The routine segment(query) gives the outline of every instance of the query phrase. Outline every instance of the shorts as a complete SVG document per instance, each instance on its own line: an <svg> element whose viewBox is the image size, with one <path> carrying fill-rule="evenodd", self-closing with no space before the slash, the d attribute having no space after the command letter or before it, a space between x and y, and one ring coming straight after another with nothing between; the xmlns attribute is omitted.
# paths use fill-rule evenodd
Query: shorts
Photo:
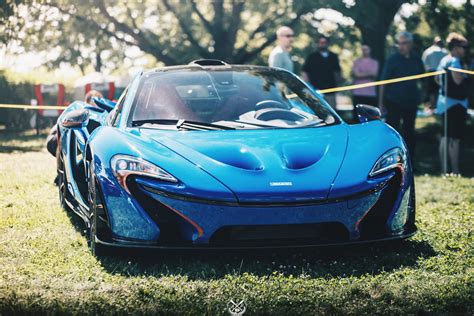
<svg viewBox="0 0 474 316"><path fill-rule="evenodd" d="M449 138L461 139L464 137L465 129L467 118L467 112L466 108L458 104L453 106L447 110L447 134ZM441 117L443 124L443 134L444 132L444 113Z"/></svg>

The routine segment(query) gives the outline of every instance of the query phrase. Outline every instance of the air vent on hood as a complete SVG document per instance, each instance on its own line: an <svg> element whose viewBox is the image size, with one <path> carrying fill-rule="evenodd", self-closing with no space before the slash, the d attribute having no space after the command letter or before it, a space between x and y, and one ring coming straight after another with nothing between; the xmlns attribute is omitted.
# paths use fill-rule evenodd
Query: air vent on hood
<svg viewBox="0 0 474 316"><path fill-rule="evenodd" d="M287 168L295 170L302 169L306 168L316 163L324 156L327 151L328 147L326 146L310 146L306 143L295 143L293 144L285 144L280 147L281 155Z"/></svg>
<svg viewBox="0 0 474 316"><path fill-rule="evenodd" d="M263 165L259 159L252 153L246 148L238 145L222 144L215 144L215 146L204 147L200 149L201 153L215 160L228 165L242 169L249 170L263 170Z"/></svg>

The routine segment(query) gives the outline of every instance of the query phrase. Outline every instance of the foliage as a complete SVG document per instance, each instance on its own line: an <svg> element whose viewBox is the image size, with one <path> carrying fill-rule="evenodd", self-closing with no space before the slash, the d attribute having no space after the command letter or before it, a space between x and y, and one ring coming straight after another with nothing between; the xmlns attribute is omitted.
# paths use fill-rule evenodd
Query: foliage
<svg viewBox="0 0 474 316"><path fill-rule="evenodd" d="M98 71L105 62L111 70L134 57L127 56L126 47L134 46L151 55L164 64L182 64L198 58L216 58L235 63L249 63L266 64L266 58L276 38L275 31L280 25L291 25L298 34L294 52L297 71L313 48L313 40L321 33L333 36L333 50L346 53L341 59L347 76L355 45L361 36L364 41L372 45L376 57L383 60L386 34L396 12L404 0L385 2L370 0L359 0L350 5L345 2L323 0L290 2L285 0L257 2L231 1L216 1L182 2L175 0L158 0L134 1L124 4L107 1L46 0L29 4L26 27L17 26L19 37L27 50L52 50L48 66L53 69L64 63L79 66L82 72L92 63ZM316 17L315 12L321 8L335 9L355 21L356 30L352 24L338 24L329 30L320 25L327 24L324 16Z"/></svg>
<svg viewBox="0 0 474 316"><path fill-rule="evenodd" d="M10 8L0 12L8 23L0 28L0 34L17 34L15 44L20 47L18 52L39 51L48 53L47 67L52 70L62 69L61 65L67 64L79 68L83 74L95 69L121 73L135 66L160 66L166 64L185 64L197 58L218 58L237 63L265 64L275 39L275 31L279 25L290 24L297 35L292 53L295 63L295 73L299 74L305 58L315 49L314 41L320 34L331 35L331 50L339 54L346 85L351 82L352 61L360 55L360 43L370 44L375 58L382 62L392 48L395 33L404 28L415 33L415 52L420 53L431 44L434 35L439 34L445 37L448 32L456 30L465 34L472 43L474 37L472 1L467 1L460 7L455 7L447 0L394 0L386 1L372 0L334 1L328 0L306 1L242 1L238 0L220 1L205 0L201 1L157 0L130 1L125 4L107 0L92 1L66 0L7 0L0 8ZM418 7L412 15L395 17L401 23L393 24L394 18L399 12L399 8L408 2ZM341 15L337 22L329 22L328 15L337 12ZM9 32L1 32L2 27Z"/></svg>
<svg viewBox="0 0 474 316"><path fill-rule="evenodd" d="M353 19L356 27L361 31L361 41L365 44L369 45L372 49L372 54L374 58L378 59L381 64L384 62L386 50L386 38L392 24L395 16L403 3L411 2L408 0L392 0L388 1L370 0L357 0L351 5L341 1L328 1L328 6L340 12L344 15Z"/></svg>
<svg viewBox="0 0 474 316"><path fill-rule="evenodd" d="M0 104L6 103L9 104L29 104L31 98L33 93L33 84L29 82L24 82L24 81L14 84L8 81L3 71L0 71ZM25 111L20 111L16 109L12 109L0 108L0 124L4 124L7 129L29 127L29 120L32 114Z"/></svg>
<svg viewBox="0 0 474 316"><path fill-rule="evenodd" d="M4 43L8 41L13 36L14 32L14 26L13 24L19 22L15 19L10 19L14 16L18 14L18 6L21 0L4 0L0 2L0 43Z"/></svg>
<svg viewBox="0 0 474 316"><path fill-rule="evenodd" d="M52 183L55 172L54 159L42 149L45 135L38 136L27 133L20 135L0 135L0 211L0 314L65 314L226 314L229 300L246 300L248 314L270 314L287 315L312 314L474 314L474 220L472 213L474 206L474 178L444 178L432 175L417 176L416 180L417 192L417 224L419 231L415 237L402 243L353 247L310 249L305 250L209 253L195 252L128 252L126 256L109 257L99 260L93 257L88 249L83 226L76 217L61 210L58 205L57 190ZM428 120L420 120L426 133L439 132L439 127ZM472 162L472 139L463 153ZM431 150L416 156L429 162Z"/></svg>
<svg viewBox="0 0 474 316"><path fill-rule="evenodd" d="M41 50L54 47L58 55L50 66L56 66L61 62L80 64L97 63L90 58L124 58L124 46L136 46L166 65L185 63L197 58L216 58L236 63L248 63L257 57L263 50L274 42L276 28L281 25L294 26L300 21L300 17L316 6L319 1L307 2L290 2L282 0L275 2L216 1L184 2L174 0L159 0L137 1L124 4L104 0L96 1L61 1L48 0L29 6L29 27L23 28L25 32L22 36L28 48ZM111 50L116 52L110 56L101 56L100 52Z"/></svg>
<svg viewBox="0 0 474 316"><path fill-rule="evenodd" d="M412 15L404 19L408 30L417 34L420 38L422 47L426 47L431 46L434 36L439 35L444 41L450 32L457 32L461 33L467 38L470 43L474 43L474 9L472 1L465 1L463 5L457 7L450 4L448 0L429 0L426 4L420 5L417 11Z"/></svg>

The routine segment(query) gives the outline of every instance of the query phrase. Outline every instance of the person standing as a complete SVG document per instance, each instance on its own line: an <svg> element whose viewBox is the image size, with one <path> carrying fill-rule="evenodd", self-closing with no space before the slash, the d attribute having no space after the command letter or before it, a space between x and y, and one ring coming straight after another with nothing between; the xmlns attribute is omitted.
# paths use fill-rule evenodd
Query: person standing
<svg viewBox="0 0 474 316"><path fill-rule="evenodd" d="M461 61L465 55L468 42L465 37L458 33L450 33L447 39L449 54L442 59L437 70L444 70L448 73L437 79L441 87L439 91L437 106L437 114L443 114L443 124L447 121L447 140L444 135L441 139L439 148L442 167L443 172L446 173L444 166L448 166L448 161L450 162L451 172L455 174L460 174L459 163L459 155L460 141L464 135L467 116L469 84L467 75L459 72L448 70L452 68L462 69ZM447 150L447 161L445 161L445 151ZM444 115L447 115L446 121ZM447 82L447 90L445 86Z"/></svg>
<svg viewBox="0 0 474 316"><path fill-rule="evenodd" d="M379 107L383 113L386 112L386 123L390 125L394 128L404 137L410 154L413 160L415 152L415 124L418 106L421 102L421 94L419 89L417 80L409 80L396 83L389 84L385 86L381 86L379 92ZM398 51L391 55L385 63L380 79L384 80L415 75L424 73L424 67L420 57L416 56L412 53L413 37L411 33L407 32L402 32L396 35L398 47Z"/></svg>
<svg viewBox="0 0 474 316"><path fill-rule="evenodd" d="M303 80L311 84L315 89L320 90L337 87L341 80L341 70L338 57L336 54L328 50L329 44L329 38L325 36L321 36L318 40L317 44L318 50L310 54L306 59L302 69L303 70L302 75ZM336 107L336 102L335 93L328 93L323 96L329 104L334 108Z"/></svg>
<svg viewBox="0 0 474 316"><path fill-rule="evenodd" d="M284 69L293 72L294 70L294 65L289 52L291 49L294 39L294 33L292 29L286 26L283 26L278 29L276 33L277 37L277 45L271 52L269 56L268 62L270 67L276 67Z"/></svg>
<svg viewBox="0 0 474 316"><path fill-rule="evenodd" d="M422 55L422 59L426 72L431 72L436 71L441 60L444 57L449 53L444 47L443 49L444 44L440 37L436 36L434 39L433 45L429 47L424 51ZM439 86L436 82L434 76L426 78L426 91L429 101L431 108L434 108L436 104L436 99L438 94Z"/></svg>
<svg viewBox="0 0 474 316"><path fill-rule="evenodd" d="M362 45L362 57L355 60L352 69L354 80L354 84L360 84L372 82L377 78L379 69L379 64L377 60L371 58L371 48L367 45ZM353 102L354 106L357 104L366 104L374 106L378 105L377 95L375 86L353 90Z"/></svg>

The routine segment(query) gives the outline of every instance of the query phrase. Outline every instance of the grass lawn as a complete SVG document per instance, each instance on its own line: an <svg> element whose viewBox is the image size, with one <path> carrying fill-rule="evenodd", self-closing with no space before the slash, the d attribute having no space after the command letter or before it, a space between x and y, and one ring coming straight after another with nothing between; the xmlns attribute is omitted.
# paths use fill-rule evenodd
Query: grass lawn
<svg viewBox="0 0 474 316"><path fill-rule="evenodd" d="M45 136L26 133L19 135L0 135L0 316L15 313L64 313L111 314L124 313L171 314L228 314L227 307L230 300L237 302L244 300L248 314L440 314L474 314L474 138L474 127L471 122L468 139L463 146L462 178L444 178L437 175L438 164L436 137L439 127L433 119L419 120L419 143L417 155L417 168L420 174L416 177L418 234L405 242L377 245L280 251L214 252L130 252L126 255L96 259L89 251L82 223L74 216L60 209L54 180L55 160L43 148Z"/></svg>

